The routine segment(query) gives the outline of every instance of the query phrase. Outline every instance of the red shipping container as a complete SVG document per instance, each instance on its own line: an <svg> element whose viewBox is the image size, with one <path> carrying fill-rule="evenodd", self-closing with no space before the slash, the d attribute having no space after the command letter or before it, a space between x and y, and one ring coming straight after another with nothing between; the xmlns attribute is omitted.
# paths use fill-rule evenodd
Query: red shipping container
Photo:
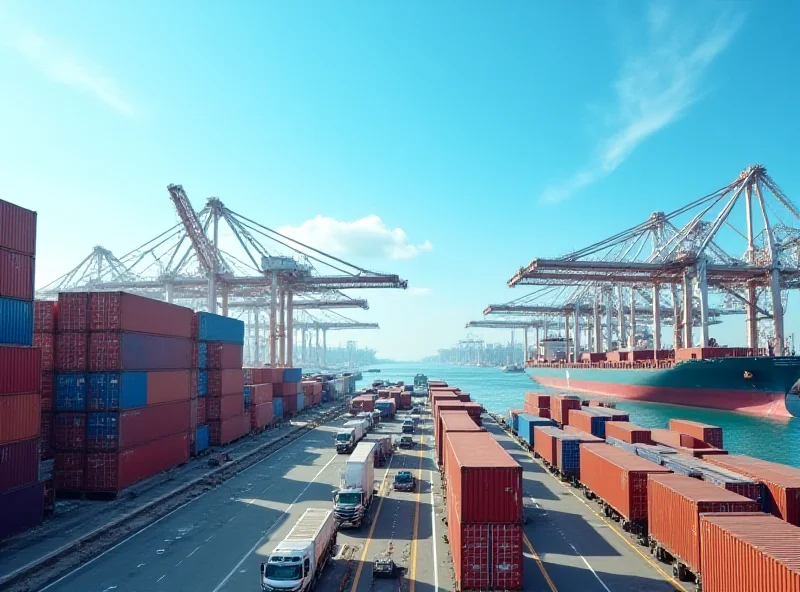
<svg viewBox="0 0 800 592"><path fill-rule="evenodd" d="M89 345L89 371L96 372L126 370L158 370L189 369L191 365L192 349L192 341L182 338L136 333L96 332L90 334ZM240 370L238 379L243 382Z"/></svg>
<svg viewBox="0 0 800 592"><path fill-rule="evenodd" d="M94 292L89 295L90 322L89 331L114 332L118 331L142 333L191 339L192 318L195 314L191 309L162 301L123 292Z"/></svg>
<svg viewBox="0 0 800 592"><path fill-rule="evenodd" d="M251 430L260 430L271 425L273 420L273 406L271 402L260 405L252 405L250 408Z"/></svg>
<svg viewBox="0 0 800 592"><path fill-rule="evenodd" d="M651 474L648 478L648 525L650 537L655 540L672 555L687 566L693 574L702 573L703 567L700 554L700 535L699 530L701 513L738 512L758 512L760 508L757 502L709 483L678 474Z"/></svg>
<svg viewBox="0 0 800 592"><path fill-rule="evenodd" d="M42 370L41 365L41 353L39 349L34 347L28 347L0 345L0 395L30 393L39 393Z"/></svg>
<svg viewBox="0 0 800 592"><path fill-rule="evenodd" d="M436 388L448 387L448 383L444 381L438 380L429 380L428 383L429 389L432 390Z"/></svg>
<svg viewBox="0 0 800 592"><path fill-rule="evenodd" d="M194 435L197 425L197 399L193 399L189 401L190 405L190 426L191 434ZM194 443L194 438L192 438L192 443Z"/></svg>
<svg viewBox="0 0 800 592"><path fill-rule="evenodd" d="M763 513L723 513L719 514L704 514L700 519L700 546L703 569L702 584L704 592L768 592L776 591L787 592L800 590L800 557L797 552L797 544L800 539L800 529Z"/></svg>
<svg viewBox="0 0 800 592"><path fill-rule="evenodd" d="M322 401L321 395L321 391L320 393L314 393L313 398L313 405L316 406L321 405Z"/></svg>
<svg viewBox="0 0 800 592"><path fill-rule="evenodd" d="M742 455L707 455L702 459L710 463L740 474L764 484L765 488L765 497L763 501L764 510L793 525L800 526L800 470L790 467Z"/></svg>
<svg viewBox="0 0 800 592"><path fill-rule="evenodd" d="M443 411L466 411L465 404L457 400L453 401L446 400L444 401L437 400L433 410L434 435L437 435L440 423L439 420L440 413Z"/></svg>
<svg viewBox="0 0 800 592"><path fill-rule="evenodd" d="M625 442L634 444L638 443L645 444L650 444L652 443L650 430L629 422L615 421L606 423L606 437L612 437Z"/></svg>
<svg viewBox="0 0 800 592"><path fill-rule="evenodd" d="M550 395L544 395L534 391L530 391L525 393L525 401L526 405L530 405L531 409L548 408L549 410L550 404Z"/></svg>
<svg viewBox="0 0 800 592"><path fill-rule="evenodd" d="M29 485L38 480L39 466L39 438L33 438L13 443L0 445L0 494Z"/></svg>
<svg viewBox="0 0 800 592"><path fill-rule="evenodd" d="M313 397L314 397L313 393L309 394L305 393L303 394L304 400L304 409L307 409L313 406Z"/></svg>
<svg viewBox="0 0 800 592"><path fill-rule="evenodd" d="M198 379L198 370L190 370L190 398L196 398L199 396Z"/></svg>
<svg viewBox="0 0 800 592"><path fill-rule="evenodd" d="M251 386L251 405L260 405L272 402L273 398L273 385L270 383L266 383L262 384L255 384Z"/></svg>
<svg viewBox="0 0 800 592"><path fill-rule="evenodd" d="M58 371L85 371L88 369L89 347L89 333L58 333L56 336L55 369Z"/></svg>
<svg viewBox="0 0 800 592"><path fill-rule="evenodd" d="M696 448L678 447L675 448L676 452L694 457L695 458L705 458L706 456L717 455L727 455L729 451L712 448Z"/></svg>
<svg viewBox="0 0 800 592"><path fill-rule="evenodd" d="M54 374L50 372L43 372L41 378L41 395L40 399L42 411L50 411L54 409Z"/></svg>
<svg viewBox="0 0 800 592"><path fill-rule="evenodd" d="M55 427L54 424L54 414L50 412L42 412L40 418L40 448L39 446L41 460L49 459L53 457L54 434Z"/></svg>
<svg viewBox="0 0 800 592"><path fill-rule="evenodd" d="M0 297L30 301L33 300L34 268L34 257L0 248Z"/></svg>
<svg viewBox="0 0 800 592"><path fill-rule="evenodd" d="M651 429L651 438L653 442L674 448L678 448L682 447L689 448L709 448L709 446L696 438L692 436L668 430L660 429Z"/></svg>
<svg viewBox="0 0 800 592"><path fill-rule="evenodd" d="M707 424L693 421L685 420L670 419L669 426L670 430L690 435L702 441L715 448L723 449L723 435L722 428Z"/></svg>
<svg viewBox="0 0 800 592"><path fill-rule="evenodd" d="M59 294L58 303L58 313L57 324L59 332L84 332L89 330L89 293L85 292L68 292Z"/></svg>
<svg viewBox="0 0 800 592"><path fill-rule="evenodd" d="M160 405L158 404L180 401L186 401L190 399L192 383L191 370L170 370L168 371L157 371L147 372L147 405Z"/></svg>
<svg viewBox="0 0 800 592"><path fill-rule="evenodd" d="M54 447L56 451L82 451L86 449L87 426L87 413L56 413L54 416Z"/></svg>
<svg viewBox="0 0 800 592"><path fill-rule="evenodd" d="M574 409L580 409L581 405L580 401L577 397L567 396L551 396L550 403L550 409L551 417L559 424L569 424L569 410Z"/></svg>
<svg viewBox="0 0 800 592"><path fill-rule="evenodd" d="M244 378L241 370L208 370L208 379L207 394L210 396L216 396L236 394L242 394L244 390Z"/></svg>
<svg viewBox="0 0 800 592"><path fill-rule="evenodd" d="M260 368L260 382L265 383L270 383L275 384L283 382L283 368Z"/></svg>
<svg viewBox="0 0 800 592"><path fill-rule="evenodd" d="M243 365L243 345L225 343L221 343L215 346L219 351L219 367L222 369L233 369L240 370Z"/></svg>
<svg viewBox="0 0 800 592"><path fill-rule="evenodd" d="M572 409L568 411L569 425L577 427L581 431L588 433L592 433L592 423L594 415L579 409Z"/></svg>
<svg viewBox="0 0 800 592"><path fill-rule="evenodd" d="M374 398L370 395L361 395L352 399L351 403L351 407L356 409L360 409L365 412L372 412L374 409Z"/></svg>
<svg viewBox="0 0 800 592"><path fill-rule="evenodd" d="M41 349L41 367L42 371L49 372L53 371L55 366L55 335L51 333L34 333L33 338L33 347Z"/></svg>
<svg viewBox="0 0 800 592"><path fill-rule="evenodd" d="M37 213L0 199L0 248L35 256Z"/></svg>
<svg viewBox="0 0 800 592"><path fill-rule="evenodd" d="M534 453L538 455L551 465L555 466L557 462L557 440L555 435L563 431L551 426L534 426Z"/></svg>
<svg viewBox="0 0 800 592"><path fill-rule="evenodd" d="M539 416L537 417L546 418L551 418L550 408L540 408L536 410L532 414Z"/></svg>
<svg viewBox="0 0 800 592"><path fill-rule="evenodd" d="M197 407L197 425L203 425L207 423L207 397L201 397L196 399L195 399Z"/></svg>
<svg viewBox="0 0 800 592"><path fill-rule="evenodd" d="M55 487L57 491L70 492L83 492L85 488L86 454L83 452L58 452L55 456L54 471L55 469Z"/></svg>
<svg viewBox="0 0 800 592"><path fill-rule="evenodd" d="M464 433L452 432L445 435L445 451L448 483L452 486L453 496L447 501L454 505L459 519L465 523L518 522L522 515L522 468L497 442L492 435L486 432L480 433Z"/></svg>
<svg viewBox="0 0 800 592"><path fill-rule="evenodd" d="M294 395L282 396L283 404L283 418L285 419L294 415L297 413L297 398L296 394Z"/></svg>
<svg viewBox="0 0 800 592"><path fill-rule="evenodd" d="M437 466L440 466L445 472L444 461L444 434L447 432L478 432L484 430L475 424L471 417L464 410L443 410L439 415L439 425L436 431L435 442L435 449L437 461Z"/></svg>
<svg viewBox="0 0 800 592"><path fill-rule="evenodd" d="M657 473L669 473L669 470L643 458L631 454L619 448L605 444L580 444L581 481L584 485L628 521L641 522L647 520L648 474Z"/></svg>
<svg viewBox="0 0 800 592"><path fill-rule="evenodd" d="M276 383L273 383L273 396L280 396L284 397L295 396L302 391L302 383L285 383L280 382Z"/></svg>
<svg viewBox="0 0 800 592"><path fill-rule="evenodd" d="M57 321L58 301L46 301L38 300L34 302L34 333L55 333L57 328Z"/></svg>
<svg viewBox="0 0 800 592"><path fill-rule="evenodd" d="M206 419L213 421L225 420L237 416L244 414L244 397L243 393L239 393L220 397L205 397L206 401Z"/></svg>
<svg viewBox="0 0 800 592"><path fill-rule="evenodd" d="M210 440L210 445L215 446L219 446L228 444L240 438L248 433L250 429L250 414L239 416L220 421L208 421Z"/></svg>
<svg viewBox="0 0 800 592"><path fill-rule="evenodd" d="M593 435L582 430L572 425L564 426L563 431L567 434L575 436L579 438L581 442L592 443L603 443L604 439Z"/></svg>
<svg viewBox="0 0 800 592"><path fill-rule="evenodd" d="M304 393L307 394L313 394L315 385L317 384L316 381L302 381L302 388Z"/></svg>
<svg viewBox="0 0 800 592"><path fill-rule="evenodd" d="M188 432L173 434L173 435L118 452L108 453L88 453L86 461L86 491L116 493L138 482L188 462L190 454L190 437Z"/></svg>
<svg viewBox="0 0 800 592"><path fill-rule="evenodd" d="M400 392L400 409L411 409L411 392Z"/></svg>
<svg viewBox="0 0 800 592"><path fill-rule="evenodd" d="M31 393L27 394L20 394L0 396L0 445L28 439L35 438L39 435L40 421L40 402L38 393Z"/></svg>
<svg viewBox="0 0 800 592"><path fill-rule="evenodd" d="M181 432L188 432L190 425L190 401L180 401L160 405L144 407L116 412L89 413L87 419L87 450L91 452L124 450L151 441Z"/></svg>

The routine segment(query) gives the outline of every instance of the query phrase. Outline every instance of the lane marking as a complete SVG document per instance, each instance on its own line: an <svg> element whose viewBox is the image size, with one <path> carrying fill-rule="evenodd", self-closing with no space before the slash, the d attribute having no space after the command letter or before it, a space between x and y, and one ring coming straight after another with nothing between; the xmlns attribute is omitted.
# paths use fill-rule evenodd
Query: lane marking
<svg viewBox="0 0 800 592"><path fill-rule="evenodd" d="M601 585L607 592L611 592L602 580L589 563L584 556L581 555L575 547L575 546L570 543L569 544L573 550L581 559L588 568L592 573Z"/></svg>
<svg viewBox="0 0 800 592"><path fill-rule="evenodd" d="M552 592L559 592L546 570L542 561L532 545L526 534L523 533L523 541L537 564L551 591Z"/></svg>
<svg viewBox="0 0 800 592"><path fill-rule="evenodd" d="M437 545L436 525L435 510L434 489L433 487L434 479L433 471L431 469L430 474L430 479L431 489L430 493L431 503L431 512L432 534L433 544L434 588L434 592L439 592L438 568Z"/></svg>
<svg viewBox="0 0 800 592"><path fill-rule="evenodd" d="M187 556L187 560L189 558L197 552L201 547L198 547Z"/></svg>
<svg viewBox="0 0 800 592"><path fill-rule="evenodd" d="M157 583L164 579L165 577L165 575L162 575L157 581Z"/></svg>
<svg viewBox="0 0 800 592"><path fill-rule="evenodd" d="M379 518L385 496L381 494L377 509L368 534L364 542L364 547L361 558L354 577L353 584L351 588L351 592L356 592L357 587L362 573L369 547L371 541ZM392 454L383 479L379 489L379 493L385 490L385 487L392 463L396 455Z"/></svg>
<svg viewBox="0 0 800 592"><path fill-rule="evenodd" d="M415 496L415 508L413 528L411 555L411 571L410 592L414 592L416 579L417 546L419 518L420 495L421 481L421 472L423 456L423 451L421 450L417 453L419 458L417 473L417 490ZM424 435L422 435L421 442L424 446L425 440Z"/></svg>
<svg viewBox="0 0 800 592"><path fill-rule="evenodd" d="M259 538L255 545L250 549L227 575L218 586L214 588L212 592L219 592L235 574L241 566L260 545L267 539L282 517L287 514L309 488L320 476L327 468L339 455L337 453L326 463L286 509L283 513L278 516L267 531Z"/></svg>

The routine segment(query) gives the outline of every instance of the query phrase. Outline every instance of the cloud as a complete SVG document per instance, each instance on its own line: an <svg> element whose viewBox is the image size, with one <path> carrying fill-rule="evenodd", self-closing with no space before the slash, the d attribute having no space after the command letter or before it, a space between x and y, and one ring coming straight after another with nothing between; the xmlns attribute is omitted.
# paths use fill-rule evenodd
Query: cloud
<svg viewBox="0 0 800 592"><path fill-rule="evenodd" d="M345 257L350 256L362 258L380 258L396 260L409 259L432 249L432 244L427 240L419 244L413 244L403 229L399 228L390 229L378 216L372 215L353 221L339 221L329 217L318 216L297 227L288 226L277 229L281 233L333 255Z"/></svg>
<svg viewBox="0 0 800 592"><path fill-rule="evenodd" d="M14 50L29 60L32 65L50 80L92 95L97 99L116 111L127 116L136 115L136 109L117 86L112 78L100 72L97 67L70 54L66 48L58 46L51 41L33 32L26 31L11 37L10 45Z"/></svg>
<svg viewBox="0 0 800 592"><path fill-rule="evenodd" d="M408 287L408 293L413 296L426 296L431 294L433 291L429 288L423 287Z"/></svg>
<svg viewBox="0 0 800 592"><path fill-rule="evenodd" d="M613 123L608 132L595 148L596 155L571 177L547 187L540 198L542 202L557 203L567 199L581 189L609 175L626 160L643 141L679 119L684 111L702 97L701 85L705 73L714 60L726 49L743 23L743 16L722 15L711 27L699 27L699 33L692 35L690 22L676 23L668 8L659 3L651 3L647 17L649 26L648 47L626 60L614 84L615 100L610 119Z"/></svg>

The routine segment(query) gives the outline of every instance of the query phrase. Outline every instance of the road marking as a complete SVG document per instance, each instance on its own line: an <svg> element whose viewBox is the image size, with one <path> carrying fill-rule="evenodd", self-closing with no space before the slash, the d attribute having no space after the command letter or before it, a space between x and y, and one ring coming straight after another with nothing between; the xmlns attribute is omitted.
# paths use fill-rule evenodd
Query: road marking
<svg viewBox="0 0 800 592"><path fill-rule="evenodd" d="M433 487L434 479L433 471L431 469L430 474L430 483L431 489L430 493L431 503L431 516L432 530L434 578L434 588L435 592L439 592L438 569L437 544L436 525L435 508L434 491Z"/></svg>
<svg viewBox="0 0 800 592"><path fill-rule="evenodd" d="M367 537L364 542L364 549L356 572L354 577L353 584L351 588L351 592L355 592L361 576L368 551L369 546L376 527L384 499L387 499L381 494L380 500ZM391 466L396 454L392 454L383 479L381 484L379 487L379 492L384 491L387 484L387 480Z"/></svg>
<svg viewBox="0 0 800 592"><path fill-rule="evenodd" d="M157 583L164 579L165 577L165 575L162 575L157 581Z"/></svg>
<svg viewBox="0 0 800 592"><path fill-rule="evenodd" d="M410 585L410 592L414 592L416 580L417 547L419 516L421 477L421 471L423 456L423 452L421 449L418 453L419 461L418 460L417 480L417 490L415 496L415 510L413 528L411 556ZM422 442L424 443L425 439L423 435ZM434 563L434 571L436 566Z"/></svg>
<svg viewBox="0 0 800 592"><path fill-rule="evenodd" d="M581 558L584 563L592 573L601 585L607 592L611 592L586 559L578 551L575 546L569 543L570 546L577 555Z"/></svg>
<svg viewBox="0 0 800 592"><path fill-rule="evenodd" d="M543 563L528 538L526 534L523 533L523 541L526 546L536 562L551 591L552 592L558 592L558 591L546 570Z"/></svg>
<svg viewBox="0 0 800 592"><path fill-rule="evenodd" d="M201 547L197 547L195 550L190 553L187 557L187 559L195 554Z"/></svg>
<svg viewBox="0 0 800 592"><path fill-rule="evenodd" d="M218 592L222 589L254 551L266 540L281 518L288 513L308 489L320 476L327 467L337 458L338 454L335 454L319 471L315 476L298 495L282 514L277 517L268 530L260 537L256 543L242 558L236 565L226 576L218 586L214 588L212 592Z"/></svg>

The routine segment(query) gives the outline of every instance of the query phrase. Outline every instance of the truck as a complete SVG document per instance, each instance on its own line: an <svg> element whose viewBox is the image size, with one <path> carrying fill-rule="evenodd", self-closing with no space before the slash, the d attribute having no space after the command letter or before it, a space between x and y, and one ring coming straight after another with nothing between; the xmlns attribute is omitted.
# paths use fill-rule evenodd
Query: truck
<svg viewBox="0 0 800 592"><path fill-rule="evenodd" d="M394 400L390 399L380 399L375 402L375 406L376 410L380 412L382 418L393 419L395 415L396 407Z"/></svg>
<svg viewBox="0 0 800 592"><path fill-rule="evenodd" d="M335 444L337 453L351 453L359 442L363 439L366 433L366 420L357 419L346 422L343 427L338 430L335 435Z"/></svg>
<svg viewBox="0 0 800 592"><path fill-rule="evenodd" d="M413 434L415 430L415 423L414 419L409 418L404 421L402 425L402 434Z"/></svg>
<svg viewBox="0 0 800 592"><path fill-rule="evenodd" d="M377 492L374 488L374 468L376 448L375 442L365 442L358 444L346 463L341 473L339 489L334 491L334 514L338 527L349 526L357 528L361 525L372 501Z"/></svg>
<svg viewBox="0 0 800 592"><path fill-rule="evenodd" d="M413 492L416 487L416 479L410 471L402 470L397 473L394 479L393 488L396 491L402 491Z"/></svg>
<svg viewBox="0 0 800 592"><path fill-rule="evenodd" d="M376 426L372 412L361 412L357 414L356 419L361 419L367 421L367 431L371 431Z"/></svg>
<svg viewBox="0 0 800 592"><path fill-rule="evenodd" d="M332 510L308 508L283 541L281 541L260 566L262 592L279 592L288 591L305 592L313 589L327 562L334 554L337 531L335 519Z"/></svg>

